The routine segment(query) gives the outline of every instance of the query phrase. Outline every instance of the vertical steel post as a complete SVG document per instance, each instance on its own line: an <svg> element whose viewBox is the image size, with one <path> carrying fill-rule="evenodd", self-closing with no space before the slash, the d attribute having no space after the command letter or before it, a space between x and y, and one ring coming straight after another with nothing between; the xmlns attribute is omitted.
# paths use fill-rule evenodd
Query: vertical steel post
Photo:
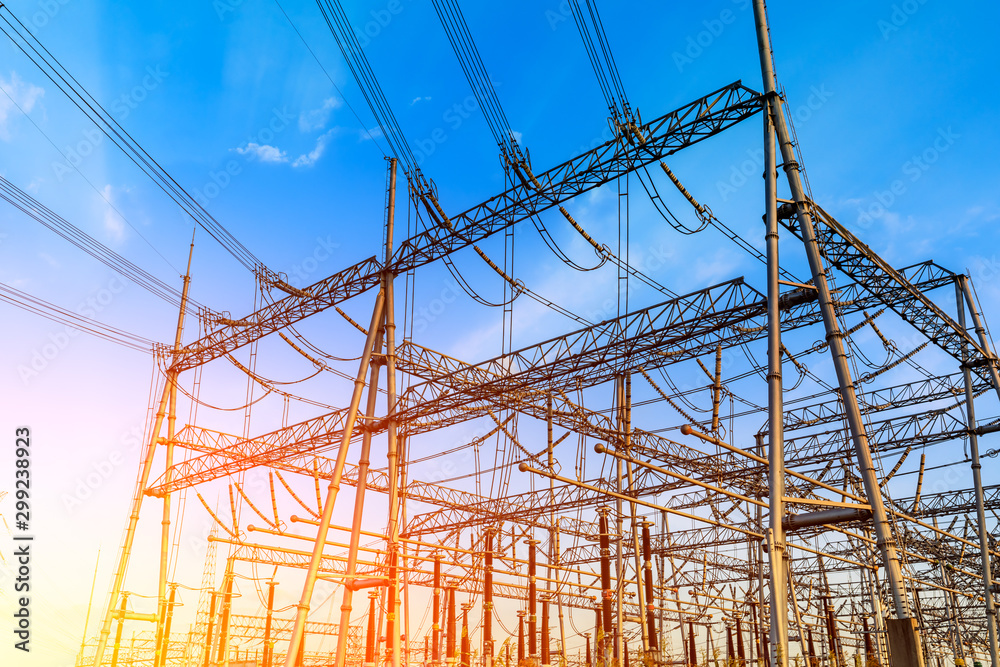
<svg viewBox="0 0 1000 667"><path fill-rule="evenodd" d="M167 602L166 598L167 572L169 561L171 494L169 487L173 474L174 439L176 425L177 403L177 373L171 371L168 375L169 395L167 417L167 431L165 469L165 479L168 490L164 495L161 522L161 539L158 588L159 611L157 621L157 635L154 659L154 667L159 667L165 663L162 654L161 642L163 637L164 616ZM183 278L182 290L178 320L173 351L175 361L181 349L185 313L187 305L190 282L191 265L194 247L194 233L190 245L186 272Z"/></svg>
<svg viewBox="0 0 1000 667"><path fill-rule="evenodd" d="M441 600L441 555L437 553L433 556L434 561L433 570L432 632L431 663L435 667L440 664L440 652L441 630L440 620Z"/></svg>
<svg viewBox="0 0 1000 667"><path fill-rule="evenodd" d="M528 595L528 653L529 657L534 657L537 653L537 627L536 604L537 591L536 578L536 546L538 541L530 538L527 542L529 546L528 571L529 586Z"/></svg>
<svg viewBox="0 0 1000 667"><path fill-rule="evenodd" d="M645 598L645 619L649 648L654 654L658 654L658 641L655 628L653 580L651 548L650 523L646 521L642 521L642 551Z"/></svg>
<svg viewBox="0 0 1000 667"><path fill-rule="evenodd" d="M612 601L613 593L610 580L610 537L608 533L608 508L602 507L598 509L599 515L599 536L601 569L602 619L603 636L599 642L598 652L602 665L609 665L608 654L610 640L612 633Z"/></svg>
<svg viewBox="0 0 1000 667"><path fill-rule="evenodd" d="M273 654L273 647L271 639L271 634L274 605L274 589L278 582L268 581L267 616L266 614L263 651L263 667L271 667Z"/></svg>
<svg viewBox="0 0 1000 667"><path fill-rule="evenodd" d="M787 574L787 578L796 625L799 634L800 642L800 648L803 656L807 655L805 631L802 621L800 611L798 605L794 581L791 571L791 560L786 561ZM786 661L787 659L787 650L786 652Z"/></svg>
<svg viewBox="0 0 1000 667"><path fill-rule="evenodd" d="M376 603L379 593L373 590L369 592L369 604L364 664L367 667L374 667L375 663L376 618ZM338 632L342 635L348 633Z"/></svg>
<svg viewBox="0 0 1000 667"><path fill-rule="evenodd" d="M343 589L340 620L340 627L349 627L353 604L354 587L350 585L356 573L367 486L368 471L370 466L370 457L372 434L370 430L365 430L362 436L362 445L358 465L358 479L355 491L355 497L345 574L345 585ZM370 364L370 370L366 409L365 413L368 420L372 420L375 415L380 367L379 359L373 359ZM339 661L342 651L346 660L346 654L348 638L346 633L338 633L335 661ZM380 326L375 338L373 354L378 355L381 351L383 339L383 330Z"/></svg>
<svg viewBox="0 0 1000 667"><path fill-rule="evenodd" d="M787 666L788 634L787 597L785 532L782 522L784 517L785 473L783 430L783 390L780 311L779 260L777 205L777 174L774 125L770 114L764 113L765 204L767 268L768 395L769 526L766 535L770 543L769 556L774 555L774 561L770 563L769 583L771 596L770 617L770 640L773 664L782 667Z"/></svg>
<svg viewBox="0 0 1000 667"><path fill-rule="evenodd" d="M825 326L827 341L838 380L839 389L868 501L871 506L872 518L897 616L900 620L910 618L909 607L895 542L882 499L881 489L872 459L865 427L859 406L841 332L826 277L826 272L815 232L807 198L803 188L791 137L784 118L781 99L777 92L764 4L764 0L753 0L760 61L766 98L780 148L783 166L797 211L799 226ZM919 634L913 638L919 643Z"/></svg>
<svg viewBox="0 0 1000 667"><path fill-rule="evenodd" d="M121 639L124 621L127 605L128 592L123 592L121 596L121 606L118 617L118 623L115 635L111 663L111 667L117 667L117 663L121 645Z"/></svg>
<svg viewBox="0 0 1000 667"><path fill-rule="evenodd" d="M81 642L81 648L79 658L77 662L79 665L83 665L83 659L86 643L87 629L89 625L89 620L93 599L94 590L96 586L96 582L100 557L100 549L99 547L95 563L94 574L92 580L92 584L89 597L87 611L85 616L85 620L83 636Z"/></svg>
<svg viewBox="0 0 1000 667"><path fill-rule="evenodd" d="M468 620L468 612L471 607L471 603L466 603L462 605L463 615L461 641L461 667L470 667L471 646L470 642Z"/></svg>
<svg viewBox="0 0 1000 667"><path fill-rule="evenodd" d="M639 534L639 523L636 502L630 502L630 511L633 553L640 618L642 649L644 654L650 652L650 630L641 618L643 609L647 608L647 593L643 584L643 570ZM624 377L624 400L622 413L623 417L622 425L623 435L623 451L631 458L631 439L632 435L631 424L632 403L631 394L631 375L627 372ZM635 486L632 464L630 460L625 462L628 484L628 489L631 493Z"/></svg>
<svg viewBox="0 0 1000 667"><path fill-rule="evenodd" d="M168 369L165 382L148 440L143 451L143 462L133 497L129 519L119 554L108 605L102 625L95 653L94 666L100 667L110 632L114 611L123 583L134 541L139 516L155 454L156 446L160 441L160 433L171 395L174 391L174 405L176 401L176 387L178 372ZM157 599L163 600L165 592L166 567L163 551L169 547L169 493L165 498L165 513L168 523L162 530L166 536L161 545L160 578L162 588ZM174 353L180 349L183 329L183 323L186 306L186 296L189 283L191 253L189 253L188 271L185 278L175 337Z"/></svg>
<svg viewBox="0 0 1000 667"><path fill-rule="evenodd" d="M204 656L203 667L209 667L211 660L212 637L214 628L216 605L218 593L214 589L211 593L210 604L208 615L204 651Z"/></svg>
<svg viewBox="0 0 1000 667"><path fill-rule="evenodd" d="M593 667L604 667L604 663L601 646L602 646L604 637L603 622L603 613L601 605L596 605L594 609L595 613L595 642L594 646L595 652L595 658Z"/></svg>
<svg viewBox="0 0 1000 667"><path fill-rule="evenodd" d="M456 589L453 585L448 588L447 630L446 651L446 663L449 665L454 665L456 661L456 620L455 599Z"/></svg>
<svg viewBox="0 0 1000 667"><path fill-rule="evenodd" d="M379 326L382 321L385 296L384 290L380 289L376 299L365 345L356 379L348 414L344 424L343 435L329 486L300 600L298 604L285 661L285 667L293 667L300 646L314 588L340 486L347 455L360 403L361 397ZM346 656L346 638L342 656L340 640L338 643L336 667L343 667Z"/></svg>
<svg viewBox="0 0 1000 667"><path fill-rule="evenodd" d="M399 583L398 578L400 490L399 491L400 471L399 450L397 440L396 403L394 296L394 275L390 269L393 253L394 220L397 158L390 158L386 221L385 266L382 282L385 295L385 315L387 406L387 453L389 500L387 531L389 570L389 593L388 624L396 626L399 615ZM392 667L400 667L401 654L400 645L400 634L397 629L392 632L389 638L392 654Z"/></svg>
<svg viewBox="0 0 1000 667"><path fill-rule="evenodd" d="M517 610L518 624L518 665L520 665L522 660L524 660L525 655L524 621L525 611L523 610Z"/></svg>
<svg viewBox="0 0 1000 667"><path fill-rule="evenodd" d="M623 532L624 507L622 498L623 490L623 462L621 458L616 458L616 489L617 495L615 501L616 532L615 537L615 588L616 614L614 636L614 657L619 663L623 659L624 623L624 612L623 605L624 591ZM620 375L616 377L616 411L619 442L623 441L625 436L624 383L624 377Z"/></svg>
<svg viewBox="0 0 1000 667"><path fill-rule="evenodd" d="M170 644L170 636L173 613L175 603L177 584L170 584L170 590L166 610L166 616L162 640L161 663L164 666L167 662L168 653Z"/></svg>
<svg viewBox="0 0 1000 667"><path fill-rule="evenodd" d="M229 629L231 614L233 580L234 576L232 570L233 563L231 559L227 566L224 581L225 590L223 599L222 614L219 631L220 633L216 661L217 665L222 666L228 664L229 654L228 648L229 638Z"/></svg>
<svg viewBox="0 0 1000 667"><path fill-rule="evenodd" d="M998 660L997 631L996 614L992 581L987 528L984 505L984 496L976 419L974 405L974 396L970 366L972 360L969 356L967 344L963 338L962 349L962 369L965 389L967 421L972 462L971 463L975 490L978 531L986 616L988 631L989 648L992 667L1000 667ZM988 340L978 315L966 275L959 275L956 284L956 296L959 325L963 331L967 331L963 300L967 301L972 318L983 349L989 351ZM1000 381L997 377L996 367L993 358L985 360L992 372L992 378L996 389L1000 392Z"/></svg>
<svg viewBox="0 0 1000 667"><path fill-rule="evenodd" d="M549 623L549 602L547 597L541 600L542 610L541 645L541 667L550 667L550 646Z"/></svg>
<svg viewBox="0 0 1000 667"><path fill-rule="evenodd" d="M492 636L493 614L493 543L494 534L492 529L487 529L485 537L486 542L485 557L483 605L483 651L484 667L492 667L494 649Z"/></svg>

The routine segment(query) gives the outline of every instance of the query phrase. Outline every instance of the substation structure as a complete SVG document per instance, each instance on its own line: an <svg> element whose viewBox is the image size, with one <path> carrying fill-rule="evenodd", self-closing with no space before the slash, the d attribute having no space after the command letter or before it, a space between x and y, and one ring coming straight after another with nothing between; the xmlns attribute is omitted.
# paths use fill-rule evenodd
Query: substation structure
<svg viewBox="0 0 1000 667"><path fill-rule="evenodd" d="M812 198L775 79L762 1L755 8L763 93L735 82L645 124L621 96L609 98L615 139L546 171L535 172L511 135L498 135L510 186L477 206L450 214L397 135L388 169L384 246L377 255L301 289L263 269L258 276L260 309L241 318L205 315L197 341L182 343L183 303L174 347L162 349L163 373L124 537L99 628L85 643L79 660L86 665L485 665L945 665L996 662L994 559L1000 485L982 483L980 441L999 429L997 359L970 280L930 261L903 268L892 267ZM569 211L576 197L602 186L615 188L627 208L629 179L639 180L658 209L665 201L651 184L661 171L700 220L761 260L762 285L740 277L681 295L663 286L584 230ZM423 346L412 331L413 282L433 264L472 256L505 289L503 354L485 360L460 358ZM571 225L623 283L642 284L644 293L593 323L532 291L512 270L513 228L542 218ZM724 225L684 187L666 164L669 157L741 123L760 123L765 159L757 237L750 243ZM211 408L179 425L179 402L198 403L204 369L228 361L246 377L248 407L263 392L284 405L280 419L245 409L242 435L215 428ZM183 539L171 534L190 490L212 520L201 584L170 578ZM290 356L351 392L347 407L291 392L266 376L268 353ZM509 338L514 299L525 295L568 316L571 332L515 349ZM158 585L125 578L142 508L163 515ZM335 349L316 344L296 328L319 317L338 332ZM397 190L418 225L398 243ZM479 245L496 234L506 259L495 263ZM183 626L175 622L180 596L198 606ZM598 70L617 80L610 63L588 48ZM470 75L470 83L496 105L495 94ZM351 320L341 306L372 313ZM289 404L311 415L292 421ZM377 92L377 81L358 78L364 89ZM391 137L391 118L375 115Z"/></svg>

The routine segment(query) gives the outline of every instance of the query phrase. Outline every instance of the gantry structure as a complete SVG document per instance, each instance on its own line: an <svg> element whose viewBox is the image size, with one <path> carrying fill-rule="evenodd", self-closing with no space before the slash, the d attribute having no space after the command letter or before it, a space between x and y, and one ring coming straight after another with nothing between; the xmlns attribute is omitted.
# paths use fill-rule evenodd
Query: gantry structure
<svg viewBox="0 0 1000 667"><path fill-rule="evenodd" d="M262 307L240 318L199 309L199 337L184 343L189 279L184 280L174 344L159 349L162 373L122 543L97 632L81 650L80 664L233 665L608 665L616 664L937 665L989 660L997 667L994 568L1000 485L983 483L979 439L999 429L997 359L970 278L930 262L894 268L813 198L774 69L763 0L753 2L762 85L759 91L737 81L645 123L628 102L593 0L570 0L575 22L607 102L614 138L555 167L538 169L512 132L455 0L434 0L435 9L497 141L508 187L473 207L455 212L419 168L338 1L318 3L389 144L383 246L378 254L304 287L294 287L231 240L181 188L175 193L192 217L254 268ZM488 359L463 359L423 344L412 328L415 276L444 264L482 305L455 258L477 258L480 273L502 284L502 350ZM682 234L715 233L760 260L763 279L740 276L678 295L627 257L629 183L638 181L652 209ZM760 123L764 162L756 238L743 238L686 189L667 162L676 154L746 123ZM573 267L614 272L617 302L589 320L527 285L514 271L513 228L530 225ZM211 522L201 587L172 578L181 540L173 536L190 490ZM228 363L247 382L242 431L229 432L200 395L203 368ZM587 232L571 210L580 196L599 188L618 189L618 249ZM162 534L156 586L126 577L143 509L160 504ZM559 335L514 347L515 299L527 299L566 318ZM267 376L269 353L285 367L309 367L324 381L292 392ZM599 265L583 268L563 254L549 228L567 224ZM201 590L185 631L174 624L178 590ZM334 350L298 330L316 317L337 331ZM280 418L254 407L261 393L282 403ZM197 420L178 425L181 401L201 406ZM276 609L278 580L297 602ZM699 222L691 228L674 215L678 202ZM157 599L154 609L128 599L141 590ZM415 221L400 240L397 208ZM362 324L348 316L349 309L372 311ZM500 245L504 260L494 262L485 244ZM207 502L208 489L223 490L221 504ZM316 618L315 610L329 602L332 619ZM126 624L139 624L130 644L122 635ZM215 576L219 548L225 552L222 578ZM84 98L69 76L64 93ZM21 207L31 215L46 211L38 203ZM113 124L89 106L105 131Z"/></svg>

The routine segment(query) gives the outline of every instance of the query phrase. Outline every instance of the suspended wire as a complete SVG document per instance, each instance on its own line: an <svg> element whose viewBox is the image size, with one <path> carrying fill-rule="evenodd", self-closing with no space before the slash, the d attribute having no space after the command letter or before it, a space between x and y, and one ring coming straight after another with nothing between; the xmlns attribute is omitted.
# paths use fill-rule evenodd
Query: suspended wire
<svg viewBox="0 0 1000 667"><path fill-rule="evenodd" d="M608 259L608 255L602 252L597 252L600 259L599 263L592 267L585 267L580 265L571 259L561 248L541 220L539 216L532 216L532 221L538 234L549 248L559 259L572 268L582 272L586 272L598 269L604 266Z"/></svg>
<svg viewBox="0 0 1000 667"><path fill-rule="evenodd" d="M216 220L181 186L163 168L104 108L34 36L6 6L0 5L0 19L6 26L0 24L0 29L42 72L61 91L162 190L245 267L252 272L256 269L267 270L264 265L220 223Z"/></svg>
<svg viewBox="0 0 1000 667"><path fill-rule="evenodd" d="M96 321L60 307L5 284L0 284L0 300L50 320L123 346L150 354L161 345L155 341Z"/></svg>
<svg viewBox="0 0 1000 667"><path fill-rule="evenodd" d="M503 307L514 301L519 295L518 291L513 292L509 300L499 303L494 303L487 300L483 297L470 285L465 277L448 256L444 256L443 260L449 272L452 276L459 284L463 291L471 298L482 305L489 307Z"/></svg>
<svg viewBox="0 0 1000 667"><path fill-rule="evenodd" d="M287 21L329 81L356 119L369 140L371 141L383 156L388 157L380 144L348 100L320 60L291 19L281 4L279 0L275 0L275 3Z"/></svg>
<svg viewBox="0 0 1000 667"><path fill-rule="evenodd" d="M453 50L471 87L503 157L514 158L518 153L514 136L483 63L464 17L456 0L433 0L433 4Z"/></svg>
<svg viewBox="0 0 1000 667"><path fill-rule="evenodd" d="M23 109L4 87L0 85L0 89L8 99L60 155L67 158L67 162L76 171L98 196L102 198L121 220L125 222L166 264L179 273L181 273L125 216L111 201L106 193L96 187L80 170L78 166L68 159L58 147L48 134L44 132L31 116Z"/></svg>
<svg viewBox="0 0 1000 667"><path fill-rule="evenodd" d="M110 268L154 295L175 306L179 307L181 300L180 291L146 271L101 243L74 225L55 213L0 175L0 197L24 213ZM193 316L208 309L189 298L185 312Z"/></svg>
<svg viewBox="0 0 1000 667"><path fill-rule="evenodd" d="M417 162L391 109L350 24L339 0L316 0L317 4L369 107L389 145L392 153L403 162L405 173L413 175L420 173Z"/></svg>
<svg viewBox="0 0 1000 667"><path fill-rule="evenodd" d="M581 8L578 0L570 0L570 8L594 72L611 114L617 120L623 118L623 113L628 107L628 102L625 96L616 67L612 67L614 61L605 57L610 53L600 20L593 23L593 31L599 33L598 38L604 58L599 54L585 16ZM592 21L597 13L590 0L585 0Z"/></svg>

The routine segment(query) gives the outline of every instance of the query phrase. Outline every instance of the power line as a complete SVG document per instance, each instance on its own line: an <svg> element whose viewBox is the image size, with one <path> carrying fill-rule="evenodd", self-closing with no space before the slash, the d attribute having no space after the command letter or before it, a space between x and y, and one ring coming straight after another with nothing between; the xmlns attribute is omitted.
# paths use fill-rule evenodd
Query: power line
<svg viewBox="0 0 1000 667"><path fill-rule="evenodd" d="M142 147L73 76L6 6L0 4L0 18L6 26L0 25L0 29L42 72L58 88L165 193L250 271L267 268L236 237L217 221L153 158Z"/></svg>

